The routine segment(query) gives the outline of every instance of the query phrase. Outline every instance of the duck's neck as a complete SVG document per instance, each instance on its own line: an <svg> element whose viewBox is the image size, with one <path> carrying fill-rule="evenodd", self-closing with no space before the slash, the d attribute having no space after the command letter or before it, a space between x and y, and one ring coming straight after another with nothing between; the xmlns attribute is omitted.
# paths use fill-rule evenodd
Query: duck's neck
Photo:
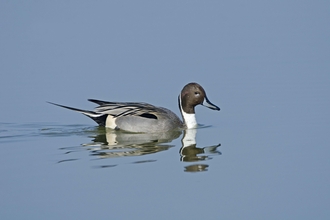
<svg viewBox="0 0 330 220"><path fill-rule="evenodd" d="M179 103L179 106L183 120L184 124L186 125L187 129L195 128L197 127L197 123L195 115L195 113L190 114L186 113L182 107L181 99L181 95L180 94L178 99Z"/></svg>

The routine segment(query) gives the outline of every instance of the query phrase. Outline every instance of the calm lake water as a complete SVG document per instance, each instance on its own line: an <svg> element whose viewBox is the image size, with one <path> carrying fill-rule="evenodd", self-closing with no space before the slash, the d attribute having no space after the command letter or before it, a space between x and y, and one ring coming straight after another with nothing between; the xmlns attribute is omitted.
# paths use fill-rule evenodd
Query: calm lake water
<svg viewBox="0 0 330 220"><path fill-rule="evenodd" d="M330 114L330 56L329 1L280 1L271 2L251 1L110 1L24 2L0 1L0 8L0 151L0 197L0 219L307 219L330 219L330 183ZM83 115L48 104L47 101L84 109L93 109L94 105L85 101L90 98L112 101L146 102L171 109L179 115L177 98L183 86L190 82L198 82L204 87L210 101L221 108L220 112L198 106L196 110L199 128L187 131L157 134L132 134L96 127L93 121Z"/></svg>

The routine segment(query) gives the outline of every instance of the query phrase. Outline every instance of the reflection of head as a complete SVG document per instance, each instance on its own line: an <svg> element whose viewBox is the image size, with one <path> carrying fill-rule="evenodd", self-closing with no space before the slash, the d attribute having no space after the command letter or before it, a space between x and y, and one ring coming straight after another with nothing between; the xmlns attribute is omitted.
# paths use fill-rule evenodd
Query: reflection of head
<svg viewBox="0 0 330 220"><path fill-rule="evenodd" d="M206 147L198 148L196 142L196 138L197 130L195 129L188 129L184 131L184 135L182 139L182 146L180 150L180 160L186 162L192 162L203 161L211 159L211 155L217 155L221 154L217 149L220 145L221 144ZM195 165L186 166L185 168L185 172L193 172L206 171L208 166L209 165L201 164L193 164Z"/></svg>

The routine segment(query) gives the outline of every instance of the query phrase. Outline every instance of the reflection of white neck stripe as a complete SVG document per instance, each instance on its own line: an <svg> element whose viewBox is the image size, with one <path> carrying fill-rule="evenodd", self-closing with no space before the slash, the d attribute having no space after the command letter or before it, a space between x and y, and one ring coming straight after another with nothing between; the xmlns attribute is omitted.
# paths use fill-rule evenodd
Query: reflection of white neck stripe
<svg viewBox="0 0 330 220"><path fill-rule="evenodd" d="M193 114L189 114L183 111L185 110L182 109L181 98L181 94L179 99L180 101L180 108L184 122L186 125L188 129L195 128L197 127L197 123L196 118L194 112Z"/></svg>
<svg viewBox="0 0 330 220"><path fill-rule="evenodd" d="M184 136L182 140L183 144L183 147L188 147L192 145L196 144L196 136L197 130L195 129L187 129L186 131L185 129L185 133Z"/></svg>

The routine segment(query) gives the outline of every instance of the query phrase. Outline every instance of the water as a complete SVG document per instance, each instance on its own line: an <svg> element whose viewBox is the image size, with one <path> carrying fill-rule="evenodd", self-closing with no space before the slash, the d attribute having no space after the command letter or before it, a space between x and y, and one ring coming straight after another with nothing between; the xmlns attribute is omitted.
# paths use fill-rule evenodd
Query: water
<svg viewBox="0 0 330 220"><path fill-rule="evenodd" d="M258 1L241 2L223 1L214 2L186 1L147 2L143 1L75 2L27 2L18 4L4 0L0 4L0 48L0 150L0 186L0 219L280 219L328 219L330 198L329 153L330 109L329 18L329 2L293 1L262 2ZM205 89L209 100L221 108L220 112L201 107L197 108L197 120L201 125L197 130L156 135L139 134L135 135L98 128L92 120L78 113L50 105L47 101L84 109L96 107L85 100L92 98L113 101L145 102L171 109L178 114L177 96L184 85L193 81L200 83Z"/></svg>

